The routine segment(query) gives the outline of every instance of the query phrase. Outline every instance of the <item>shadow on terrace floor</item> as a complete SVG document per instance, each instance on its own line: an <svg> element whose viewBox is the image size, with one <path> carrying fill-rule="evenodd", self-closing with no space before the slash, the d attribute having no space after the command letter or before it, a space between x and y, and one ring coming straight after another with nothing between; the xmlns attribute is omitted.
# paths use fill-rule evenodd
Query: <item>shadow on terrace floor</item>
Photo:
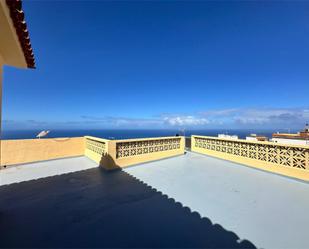
<svg viewBox="0 0 309 249"><path fill-rule="evenodd" d="M238 238L236 234L226 231L219 225L213 225L209 219L200 217L198 213L193 213L187 208L140 182L128 174L120 170L110 172L106 172L99 168L95 168L83 171L0 187L0 247L175 247L254 248L253 244L248 241L237 242Z"/></svg>

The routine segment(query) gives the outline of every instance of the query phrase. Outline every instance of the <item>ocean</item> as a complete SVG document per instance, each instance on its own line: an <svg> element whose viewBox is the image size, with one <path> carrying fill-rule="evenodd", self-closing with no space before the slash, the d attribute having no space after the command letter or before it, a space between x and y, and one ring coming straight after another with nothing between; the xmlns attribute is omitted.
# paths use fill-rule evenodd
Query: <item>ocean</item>
<svg viewBox="0 0 309 249"><path fill-rule="evenodd" d="M108 129L103 129L101 130L51 130L46 138L67 137L77 137L86 135L109 139L118 139L139 138L150 137L171 136L175 136L176 134L188 136L195 135L216 136L222 133L232 135L237 135L241 138L245 138L248 134L254 133L259 135L263 135L271 137L272 133L277 132L277 130L265 130L243 129L215 129L193 130L185 130L185 133L179 129L157 130L140 130ZM4 130L2 133L2 140L11 139L31 139L36 138L36 136L41 130Z"/></svg>

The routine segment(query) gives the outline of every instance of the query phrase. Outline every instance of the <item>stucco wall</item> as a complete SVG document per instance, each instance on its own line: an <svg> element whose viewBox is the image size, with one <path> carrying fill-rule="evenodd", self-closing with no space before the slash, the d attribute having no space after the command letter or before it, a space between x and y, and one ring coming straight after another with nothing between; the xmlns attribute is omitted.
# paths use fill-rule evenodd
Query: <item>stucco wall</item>
<svg viewBox="0 0 309 249"><path fill-rule="evenodd" d="M116 160L117 166L122 168L133 165L142 163L161 159L184 154L185 144L184 137L160 137L158 138L132 139L113 141L116 145L108 145L111 147L109 151L111 152L113 147L115 148ZM117 154L119 154L119 144L123 143L125 141L123 152L123 157L117 157ZM139 155L138 148L133 147L136 145L131 144L135 142L141 142L140 153ZM170 141L177 142L174 149L172 149L172 144L167 143ZM152 141L158 141L158 144L148 145ZM130 150L135 155L125 156L126 152L130 154ZM149 151L152 146L154 150L151 152ZM156 146L159 151L155 151ZM149 152L144 153L145 150ZM164 144L160 144L161 141ZM171 148L167 147L171 146Z"/></svg>
<svg viewBox="0 0 309 249"><path fill-rule="evenodd" d="M84 154L84 137L78 137L74 138L60 138L38 139L14 140L2 140L2 153L1 166L8 165L21 164L26 163L53 159L60 158L79 156Z"/></svg>
<svg viewBox="0 0 309 249"><path fill-rule="evenodd" d="M235 162L260 169L287 176L307 181L309 181L309 146L284 145L268 142L263 142L257 141L257 142L242 140L234 140L220 139L215 137L199 136L193 136L191 138L192 142L191 149L192 151L216 157Z"/></svg>
<svg viewBox="0 0 309 249"><path fill-rule="evenodd" d="M109 140L86 136L86 140L85 155L99 164L104 168L108 170L111 169L127 167L128 166L146 162L184 154L185 142L183 137L166 137L148 138L136 139L114 140Z"/></svg>

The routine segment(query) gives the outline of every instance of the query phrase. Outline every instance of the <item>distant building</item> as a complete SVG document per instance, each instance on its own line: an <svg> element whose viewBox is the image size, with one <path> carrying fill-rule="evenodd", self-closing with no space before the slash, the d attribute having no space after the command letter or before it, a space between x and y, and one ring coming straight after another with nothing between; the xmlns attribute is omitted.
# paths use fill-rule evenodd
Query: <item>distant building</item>
<svg viewBox="0 0 309 249"><path fill-rule="evenodd" d="M261 135L253 134L248 135L250 136L246 136L246 140L251 141L268 141L268 137Z"/></svg>
<svg viewBox="0 0 309 249"><path fill-rule="evenodd" d="M238 136L236 135L232 135L222 134L218 134L218 138L231 139L238 139Z"/></svg>
<svg viewBox="0 0 309 249"><path fill-rule="evenodd" d="M272 134L272 138L271 141L277 143L287 144L304 145L309 145L309 126L307 123L304 129L304 130L294 134L290 133L276 133Z"/></svg>

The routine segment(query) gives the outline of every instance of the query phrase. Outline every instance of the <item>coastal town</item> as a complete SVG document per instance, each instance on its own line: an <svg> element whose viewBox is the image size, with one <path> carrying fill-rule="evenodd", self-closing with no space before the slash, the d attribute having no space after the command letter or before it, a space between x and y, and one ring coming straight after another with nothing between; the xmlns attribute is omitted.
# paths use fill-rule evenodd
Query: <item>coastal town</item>
<svg viewBox="0 0 309 249"><path fill-rule="evenodd" d="M252 134L246 136L245 140L250 141L267 141L275 143L285 144L300 145L309 145L309 125L307 124L306 124L303 130L300 131L296 133L281 133L279 132L273 133L271 139L264 135ZM239 139L238 135L217 134L219 138L230 139Z"/></svg>

